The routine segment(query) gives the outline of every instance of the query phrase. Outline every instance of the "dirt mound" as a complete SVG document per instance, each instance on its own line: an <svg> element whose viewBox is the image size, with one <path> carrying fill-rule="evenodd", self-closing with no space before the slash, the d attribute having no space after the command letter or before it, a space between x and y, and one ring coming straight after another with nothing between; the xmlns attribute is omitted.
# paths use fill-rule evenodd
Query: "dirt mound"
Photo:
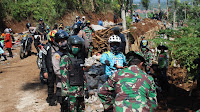
<svg viewBox="0 0 200 112"><path fill-rule="evenodd" d="M131 30L131 34L134 38L135 39L136 39L142 35L143 35L150 30L157 26L159 26L158 22L160 21L150 19L148 18L144 19L143 21L136 23L133 24L130 29Z"/></svg>
<svg viewBox="0 0 200 112"><path fill-rule="evenodd" d="M64 16L57 20L58 25L60 23L64 23L65 27L66 25L70 26L72 25L74 20L77 15L81 17L84 16L86 17L86 20L90 20L92 24L98 24L98 20L101 19L104 21L113 21L113 12L109 11L108 12L96 13L89 12L81 13L77 12L79 11L76 11L72 12L66 12L66 14ZM37 21L31 20L24 20L20 22L14 21L7 21L6 20L5 25L8 27L12 29L15 33L19 33L24 31L28 29L25 27L26 23L30 22L32 25L33 26L37 26Z"/></svg>

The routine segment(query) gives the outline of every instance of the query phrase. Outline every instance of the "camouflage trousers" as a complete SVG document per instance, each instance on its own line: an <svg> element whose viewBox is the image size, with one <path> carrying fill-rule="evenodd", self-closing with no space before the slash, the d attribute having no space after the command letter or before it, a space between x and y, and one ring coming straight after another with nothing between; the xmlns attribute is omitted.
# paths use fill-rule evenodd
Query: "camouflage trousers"
<svg viewBox="0 0 200 112"><path fill-rule="evenodd" d="M64 101L61 103L61 112L84 112L85 108L84 99L84 97L80 97L68 96L66 101L66 98L63 98Z"/></svg>

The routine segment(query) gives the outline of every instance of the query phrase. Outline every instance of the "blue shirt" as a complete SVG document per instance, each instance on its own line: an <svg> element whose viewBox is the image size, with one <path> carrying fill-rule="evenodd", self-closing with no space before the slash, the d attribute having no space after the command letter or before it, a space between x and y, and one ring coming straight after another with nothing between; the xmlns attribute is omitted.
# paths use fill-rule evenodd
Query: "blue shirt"
<svg viewBox="0 0 200 112"><path fill-rule="evenodd" d="M101 20L99 20L98 25L104 26L103 25L103 21Z"/></svg>
<svg viewBox="0 0 200 112"><path fill-rule="evenodd" d="M124 62L125 63L127 64L126 59L123 53L119 52L121 53L116 54L116 55L109 51L106 52L104 52L101 57L100 60L101 63L104 64L105 64L105 60L108 60L110 62L110 66L105 65L105 74L107 77L111 75L116 71L117 71L117 68L113 67L115 63L117 66L124 66Z"/></svg>

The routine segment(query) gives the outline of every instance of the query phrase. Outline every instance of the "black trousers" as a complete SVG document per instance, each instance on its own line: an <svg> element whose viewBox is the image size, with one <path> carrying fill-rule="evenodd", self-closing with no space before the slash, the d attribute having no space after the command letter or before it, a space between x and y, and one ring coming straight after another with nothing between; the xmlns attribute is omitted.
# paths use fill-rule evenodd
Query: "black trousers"
<svg viewBox="0 0 200 112"><path fill-rule="evenodd" d="M9 57L13 57L12 51L11 48L7 48L7 49L9 53Z"/></svg>

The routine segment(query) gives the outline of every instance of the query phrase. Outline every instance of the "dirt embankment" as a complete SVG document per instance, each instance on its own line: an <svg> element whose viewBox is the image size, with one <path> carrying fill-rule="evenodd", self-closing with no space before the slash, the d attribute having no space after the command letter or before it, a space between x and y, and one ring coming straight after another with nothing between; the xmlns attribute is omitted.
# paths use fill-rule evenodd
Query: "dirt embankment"
<svg viewBox="0 0 200 112"><path fill-rule="evenodd" d="M82 19L82 16L85 16L86 18L86 20L90 20L92 24L98 24L98 20L101 19L104 21L113 21L113 12L111 11L99 13L94 13L90 12L80 13L76 11L72 12L66 12L66 14L62 17L57 20L56 19L56 23L64 23L65 26L71 26L73 24L73 20L74 21L76 16L80 16ZM27 30L25 26L27 22L28 23L29 22L33 25L31 26L35 26L37 25L37 21L31 20L24 20L20 22L14 21L7 21L4 23L8 28L12 28L12 30L16 33L22 32L26 30Z"/></svg>

